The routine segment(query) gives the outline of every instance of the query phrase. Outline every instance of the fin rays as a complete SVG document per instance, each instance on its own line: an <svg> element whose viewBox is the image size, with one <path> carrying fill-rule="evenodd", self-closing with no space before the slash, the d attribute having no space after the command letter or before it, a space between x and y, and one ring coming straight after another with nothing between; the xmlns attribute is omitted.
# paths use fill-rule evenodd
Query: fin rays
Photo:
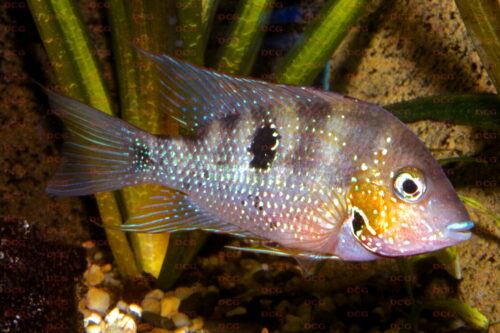
<svg viewBox="0 0 500 333"><path fill-rule="evenodd" d="M70 136L63 146L63 156L67 160L60 165L57 173L49 183L46 191L51 194L62 196L73 196L84 195L98 192L114 190L127 186L142 183L142 170L135 170L133 165L135 157L133 153L132 138L145 142L152 136L119 119L105 114L82 103L49 91L46 91L53 109L64 110L60 115Z"/></svg>
<svg viewBox="0 0 500 333"><path fill-rule="evenodd" d="M325 105L333 100L341 98L341 96L309 88L281 85L214 72L185 62L179 61L169 56L150 53L138 48L138 51L154 61L158 69L163 76L160 81L161 94L163 98L163 102L166 107L165 111L185 125L195 128L204 125L209 121L240 113L268 110L285 104L306 107L321 104Z"/></svg>

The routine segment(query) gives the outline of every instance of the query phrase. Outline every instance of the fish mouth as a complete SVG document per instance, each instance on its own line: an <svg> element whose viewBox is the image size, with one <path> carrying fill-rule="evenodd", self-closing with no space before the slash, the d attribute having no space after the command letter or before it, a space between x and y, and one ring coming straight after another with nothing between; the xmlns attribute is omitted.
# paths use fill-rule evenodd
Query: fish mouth
<svg viewBox="0 0 500 333"><path fill-rule="evenodd" d="M470 230L474 227L474 223L470 221L466 221L464 222L457 222L451 223L446 226L446 232L447 236L455 240L460 241L468 240L471 236L471 234Z"/></svg>

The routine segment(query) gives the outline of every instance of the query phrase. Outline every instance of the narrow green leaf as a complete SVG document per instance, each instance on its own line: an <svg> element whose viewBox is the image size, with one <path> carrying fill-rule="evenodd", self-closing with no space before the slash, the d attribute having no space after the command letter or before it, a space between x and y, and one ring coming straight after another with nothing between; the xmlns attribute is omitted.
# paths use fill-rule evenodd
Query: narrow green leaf
<svg viewBox="0 0 500 333"><path fill-rule="evenodd" d="M432 257L436 258L446 271L453 277L458 280L462 279L461 269L459 259L457 252L456 246L452 246L445 249L412 257L412 259L416 261Z"/></svg>
<svg viewBox="0 0 500 333"><path fill-rule="evenodd" d="M472 198L464 195L459 194L459 198L466 204L480 211L485 214L490 215L496 222L497 227L500 227L500 216L496 213L490 209L486 207L479 202Z"/></svg>
<svg viewBox="0 0 500 333"><path fill-rule="evenodd" d="M113 115L113 109L98 62L94 55L88 34L75 2L71 0L29 0L28 4L55 72L61 93L90 105L109 114ZM139 274L126 235L122 232L107 228L105 230L120 273L126 279L134 278ZM123 220L113 192L103 192L95 195L103 224L109 226L119 226Z"/></svg>
<svg viewBox="0 0 500 333"><path fill-rule="evenodd" d="M489 320L478 310L470 305L462 302L456 299L450 299L446 300L436 300L425 303L424 306L426 308L443 308L448 309L454 312L459 316L466 322L471 325L478 328L484 329L488 328L489 324Z"/></svg>
<svg viewBox="0 0 500 333"><path fill-rule="evenodd" d="M500 25L498 21L500 16L500 5L498 0L456 0L457 7L475 46L481 58L489 77L492 81L498 91L500 88L500 61Z"/></svg>
<svg viewBox="0 0 500 333"><path fill-rule="evenodd" d="M328 0L312 23L308 26L303 34L292 49L286 55L275 71L276 81L280 83L300 85L310 85L324 67L326 63L336 49L349 31L352 25L356 23L363 8L370 0Z"/></svg>
<svg viewBox="0 0 500 333"><path fill-rule="evenodd" d="M448 121L456 124L472 126L488 129L500 129L500 98L498 95L490 94L479 94L475 95L443 95L439 96L423 97L408 101L384 106L403 122L410 122L422 120Z"/></svg>
<svg viewBox="0 0 500 333"><path fill-rule="evenodd" d="M228 40L230 41L223 46L218 56L218 60L216 66L217 69L224 72L233 74L246 75L250 74L261 44L265 26L268 21L271 10L274 0L245 0L240 2L236 15L238 19L234 21Z"/></svg>
<svg viewBox="0 0 500 333"><path fill-rule="evenodd" d="M220 0L201 0L202 4L202 13L201 17L202 23L203 38L202 43L203 50L206 48L211 31L213 20Z"/></svg>
<svg viewBox="0 0 500 333"><path fill-rule="evenodd" d="M149 132L157 134L177 134L175 126L164 126L166 121L160 110L159 99L159 90L155 84L159 81L158 74L149 59L135 50L131 43L139 47L155 52L173 51L174 31L168 24L167 20L161 20L153 19L159 16L167 18L175 16L174 8L167 2L151 2L139 1L125 2L118 0L110 0L109 15L112 31L119 31L119 35L113 33L113 40L114 56L119 87L121 104L122 118L132 124ZM130 233L130 235L139 267L144 271L158 278L164 260L169 242L169 234ZM146 204L148 198L159 195L162 186L153 184L147 184L138 186L124 188L121 192L128 216L140 215L140 208Z"/></svg>
<svg viewBox="0 0 500 333"><path fill-rule="evenodd" d="M204 45L203 36L204 38L203 29L204 27L202 19L203 10L202 5L202 0L185 0L177 2L177 12L179 23L176 28L179 34L179 37L182 43L182 49L177 51L176 55L193 64L202 65L204 61Z"/></svg>
<svg viewBox="0 0 500 333"><path fill-rule="evenodd" d="M480 163L475 157L460 156L458 157L443 158L437 160L440 165L445 165L451 163L459 162L472 163ZM484 162L480 162L482 163L486 163Z"/></svg>

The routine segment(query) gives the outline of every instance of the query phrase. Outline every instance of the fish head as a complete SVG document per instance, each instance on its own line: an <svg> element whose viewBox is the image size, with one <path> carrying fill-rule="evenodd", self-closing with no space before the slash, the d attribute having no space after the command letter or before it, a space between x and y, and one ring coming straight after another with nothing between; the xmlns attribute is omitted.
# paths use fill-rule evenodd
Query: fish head
<svg viewBox="0 0 500 333"><path fill-rule="evenodd" d="M386 256L391 257L413 255L434 251L457 244L470 238L472 234L468 231L474 226L468 213L442 169L424 145L407 127L399 137L384 136L375 149L364 155L350 181L346 195L348 214L341 231L344 240L351 236L352 248L363 247L367 252L357 249L358 255L349 254L350 260L371 260L370 255ZM349 252L344 245L345 250L336 252ZM345 253L337 253L342 257Z"/></svg>

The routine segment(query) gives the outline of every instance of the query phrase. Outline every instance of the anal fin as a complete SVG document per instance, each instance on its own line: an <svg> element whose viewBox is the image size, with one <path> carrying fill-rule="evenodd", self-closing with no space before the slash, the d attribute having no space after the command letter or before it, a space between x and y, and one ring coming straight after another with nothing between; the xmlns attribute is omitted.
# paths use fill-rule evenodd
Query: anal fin
<svg viewBox="0 0 500 333"><path fill-rule="evenodd" d="M225 222L216 216L202 209L191 199L184 193L164 187L158 195L151 197L146 200L144 205L137 210L137 215L130 216L127 222L118 227L119 230L133 232L154 233L184 231L193 230L202 230L214 232L228 233L237 236L250 236L247 232L231 224Z"/></svg>

